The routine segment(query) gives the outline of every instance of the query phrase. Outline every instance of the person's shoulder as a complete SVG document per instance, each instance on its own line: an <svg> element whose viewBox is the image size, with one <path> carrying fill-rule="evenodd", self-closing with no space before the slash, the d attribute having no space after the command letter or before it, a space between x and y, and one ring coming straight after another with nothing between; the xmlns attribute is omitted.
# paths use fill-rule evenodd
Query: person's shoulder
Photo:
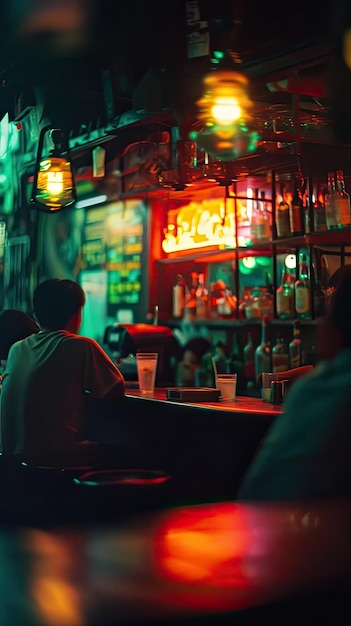
<svg viewBox="0 0 351 626"><path fill-rule="evenodd" d="M102 349L98 342L95 340L91 338L84 335L82 335L71 333L66 333L66 339L67 341L71 341L78 345L89 348L95 349L102 350Z"/></svg>
<svg viewBox="0 0 351 626"><path fill-rule="evenodd" d="M291 389L289 389L286 397L284 413L288 412L293 408L295 412L297 407L308 404L309 401L322 402L325 397L329 397L332 384L328 363L323 361L316 365L313 369L302 376L291 385Z"/></svg>
<svg viewBox="0 0 351 626"><path fill-rule="evenodd" d="M101 355L108 360L108 355L98 342L94 339L83 335L73 334L67 335L67 339L72 341L69 344L70 347L75 347L80 350L83 351Z"/></svg>

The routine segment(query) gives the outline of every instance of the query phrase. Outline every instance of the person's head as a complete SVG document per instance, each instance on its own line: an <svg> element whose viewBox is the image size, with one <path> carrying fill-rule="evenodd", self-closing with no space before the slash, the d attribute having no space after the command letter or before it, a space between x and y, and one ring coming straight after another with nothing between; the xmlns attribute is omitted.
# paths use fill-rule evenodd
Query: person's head
<svg viewBox="0 0 351 626"><path fill-rule="evenodd" d="M322 358L331 358L337 354L341 348L351 348L351 266L348 265L341 268L335 281L335 290L332 294L326 316L323 323L320 325L318 335L318 343L319 353Z"/></svg>
<svg viewBox="0 0 351 626"><path fill-rule="evenodd" d="M0 314L0 360L5 361L7 360L9 349L16 342L26 338L32 334L37 333L40 329L35 320L25 313L20 310L14 309L5 309Z"/></svg>
<svg viewBox="0 0 351 626"><path fill-rule="evenodd" d="M76 334L80 326L82 317L82 309L85 303L85 293L78 283L68 279L49 279L39 284L34 291L33 298L33 307L35 315L42 329L53 330L67 330Z"/></svg>
<svg viewBox="0 0 351 626"><path fill-rule="evenodd" d="M184 365L185 365L191 369L196 369L201 367L202 358L206 353L210 351L211 346L210 342L206 338L200 337L194 337L187 342L183 347L183 356L182 360Z"/></svg>

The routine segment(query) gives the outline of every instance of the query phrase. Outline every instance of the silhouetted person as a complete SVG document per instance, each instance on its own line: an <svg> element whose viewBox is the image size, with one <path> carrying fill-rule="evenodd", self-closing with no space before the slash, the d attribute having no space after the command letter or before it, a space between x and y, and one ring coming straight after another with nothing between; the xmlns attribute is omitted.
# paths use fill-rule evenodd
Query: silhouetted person
<svg viewBox="0 0 351 626"><path fill-rule="evenodd" d="M351 268L347 267L340 274L328 312L318 331L318 348L321 359L316 367L296 381L287 395L283 414L277 417L250 467L238 493L238 498L244 500L296 500L351 495L351 457L350 453L351 417Z"/></svg>
<svg viewBox="0 0 351 626"><path fill-rule="evenodd" d="M73 458L81 452L80 441L86 413L87 396L97 400L109 399L116 400L124 397L125 386L124 377L95 340L77 335L86 298L83 289L76 283L70 280L51 279L38 285L33 296L34 313L41 327L40 331L16 343L10 348L3 378L1 397L1 444L3 453L24 455L32 459L46 457L52 462L61 457ZM116 406L116 419L119 410Z"/></svg>

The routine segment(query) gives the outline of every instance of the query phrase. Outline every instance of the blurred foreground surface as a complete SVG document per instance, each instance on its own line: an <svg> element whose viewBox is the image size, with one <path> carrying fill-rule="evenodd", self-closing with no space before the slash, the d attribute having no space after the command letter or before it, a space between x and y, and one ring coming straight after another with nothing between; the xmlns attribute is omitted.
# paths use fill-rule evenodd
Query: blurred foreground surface
<svg viewBox="0 0 351 626"><path fill-rule="evenodd" d="M56 523L40 510L39 502L35 503L24 524L15 515L3 514L0 535L0 626L101 626L119 624L165 624L181 626L188 624L257 624L260 619L275 624L318 623L348 623L350 618L349 595L351 576L351 502L334 501L300 505L242 505L233 501L167 507L163 498L148 508L146 495L143 502L139 486L125 485L126 490L111 489L108 497L87 497L84 504L77 490L76 501L81 500L81 506L76 508L75 519L58 511L70 504L57 497ZM104 493L93 487L88 493Z"/></svg>

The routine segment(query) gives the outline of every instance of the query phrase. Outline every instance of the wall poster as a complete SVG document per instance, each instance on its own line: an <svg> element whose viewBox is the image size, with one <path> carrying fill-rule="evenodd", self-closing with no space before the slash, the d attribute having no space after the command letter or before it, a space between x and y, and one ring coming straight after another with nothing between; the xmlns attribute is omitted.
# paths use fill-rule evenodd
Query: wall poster
<svg viewBox="0 0 351 626"><path fill-rule="evenodd" d="M106 250L106 266L108 279L107 292L108 315L112 317L118 316L118 312L123 311L123 321L128 318L132 323L140 310L143 294L142 273L142 267L146 267L143 257L145 246L146 207L142 200L129 200L122 202L118 202L108 205L105 222ZM130 312L129 317L126 311Z"/></svg>
<svg viewBox="0 0 351 626"><path fill-rule="evenodd" d="M142 200L128 199L90 208L64 211L54 215L43 215L42 234L42 258L40 266L40 281L50 278L69 278L80 283L86 291L86 303L83 313L82 333L100 340L103 328L114 321L129 322L145 321L147 294L147 263L146 244L147 206Z"/></svg>

